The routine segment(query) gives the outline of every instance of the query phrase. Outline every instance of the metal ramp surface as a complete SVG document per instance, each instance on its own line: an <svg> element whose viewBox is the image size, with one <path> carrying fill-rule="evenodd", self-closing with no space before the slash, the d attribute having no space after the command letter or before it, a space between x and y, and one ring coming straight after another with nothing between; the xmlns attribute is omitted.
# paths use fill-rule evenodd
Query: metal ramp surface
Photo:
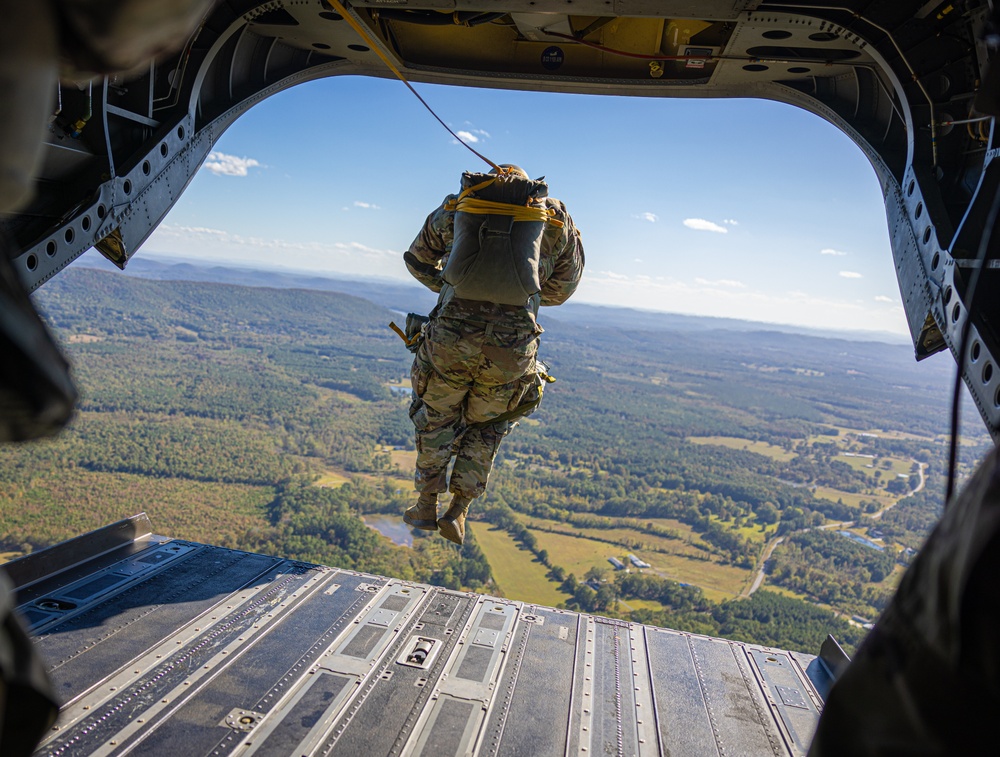
<svg viewBox="0 0 1000 757"><path fill-rule="evenodd" d="M63 703L61 715L37 753L57 757L89 755L357 755L785 755L805 753L823 702L813 682L821 665L811 656L183 541L153 535L142 515L3 566L18 586L18 603Z"/></svg>

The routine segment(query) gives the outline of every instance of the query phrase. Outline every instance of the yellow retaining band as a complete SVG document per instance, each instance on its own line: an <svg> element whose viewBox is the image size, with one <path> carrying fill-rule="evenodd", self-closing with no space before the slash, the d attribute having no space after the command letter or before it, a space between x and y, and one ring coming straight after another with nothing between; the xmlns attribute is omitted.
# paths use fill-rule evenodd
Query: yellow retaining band
<svg viewBox="0 0 1000 757"><path fill-rule="evenodd" d="M490 214L514 217L515 221L539 221L548 223L558 228L563 228L563 222L556 218L554 209L530 205L516 205L486 200L469 196L472 193L490 185L499 179L501 175L496 175L476 185L463 190L457 199L445 204L445 210L481 214ZM511 173L512 169L505 168L499 168L501 174Z"/></svg>
<svg viewBox="0 0 1000 757"><path fill-rule="evenodd" d="M455 210L462 212L481 214L489 214L513 217L515 221L542 221L560 228L564 226L563 222L556 218L554 209L535 206L521 206L479 199L479 198L466 197L445 205L445 210Z"/></svg>

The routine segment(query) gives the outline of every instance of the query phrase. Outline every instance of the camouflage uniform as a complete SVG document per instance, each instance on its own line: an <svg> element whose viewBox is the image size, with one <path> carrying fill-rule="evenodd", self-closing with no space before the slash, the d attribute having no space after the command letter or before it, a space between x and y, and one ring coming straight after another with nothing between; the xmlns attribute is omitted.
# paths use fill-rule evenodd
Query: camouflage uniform
<svg viewBox="0 0 1000 757"><path fill-rule="evenodd" d="M417 352L411 371L414 400L409 411L416 430L417 456L415 486L423 495L448 492L476 499L484 492L500 442L511 428L511 421L490 422L516 408L532 385L541 329L531 307L506 305L449 297L447 290L424 330L424 339ZM545 206L553 208L564 227L545 226L539 269L540 305L560 305L577 289L584 266L584 252L576 229L562 202L546 197ZM440 275L448 259L453 239L454 211L444 210L444 202L428 219L404 258L412 275L436 293L446 286ZM446 470L453 456L455 460L449 487Z"/></svg>
<svg viewBox="0 0 1000 757"><path fill-rule="evenodd" d="M904 576L893 599L830 692L809 753L810 757L853 755L973 755L997 753L994 718L1000 710L1000 596L996 585L1000 568L1000 453L994 451L949 506Z"/></svg>

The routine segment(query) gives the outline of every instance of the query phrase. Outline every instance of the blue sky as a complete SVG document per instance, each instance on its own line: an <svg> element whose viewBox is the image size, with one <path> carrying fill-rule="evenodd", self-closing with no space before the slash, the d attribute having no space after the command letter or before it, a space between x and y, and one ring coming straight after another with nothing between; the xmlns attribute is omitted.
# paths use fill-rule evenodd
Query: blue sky
<svg viewBox="0 0 1000 757"><path fill-rule="evenodd" d="M445 121L494 161L519 163L534 177L545 175L552 195L565 201L583 235L588 267L576 301L828 328L907 332L891 257L882 198L875 174L861 151L832 125L797 108L767 101L635 98L455 88L417 84L417 88ZM458 185L462 170L488 170L487 166L453 140L399 81L338 77L296 87L257 104L219 140L212 155L140 254L160 258L172 256L335 274L409 279L400 258L429 212Z"/></svg>

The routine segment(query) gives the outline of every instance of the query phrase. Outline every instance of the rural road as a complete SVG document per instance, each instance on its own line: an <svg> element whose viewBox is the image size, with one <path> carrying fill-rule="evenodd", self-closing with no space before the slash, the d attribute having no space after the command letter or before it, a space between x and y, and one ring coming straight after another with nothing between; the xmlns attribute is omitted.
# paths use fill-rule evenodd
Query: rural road
<svg viewBox="0 0 1000 757"><path fill-rule="evenodd" d="M768 543L759 562L755 577L750 587L741 593L740 598L747 598L757 591L765 578L765 567L775 548L783 541L784 537L777 537ZM805 530L825 530L841 528L847 528L854 525L854 521L845 521L830 523ZM924 489L926 482L925 472L926 464L913 460L918 466L920 480L918 486L909 494L916 494ZM897 504L898 500L871 515L872 520L881 518L882 514Z"/></svg>

